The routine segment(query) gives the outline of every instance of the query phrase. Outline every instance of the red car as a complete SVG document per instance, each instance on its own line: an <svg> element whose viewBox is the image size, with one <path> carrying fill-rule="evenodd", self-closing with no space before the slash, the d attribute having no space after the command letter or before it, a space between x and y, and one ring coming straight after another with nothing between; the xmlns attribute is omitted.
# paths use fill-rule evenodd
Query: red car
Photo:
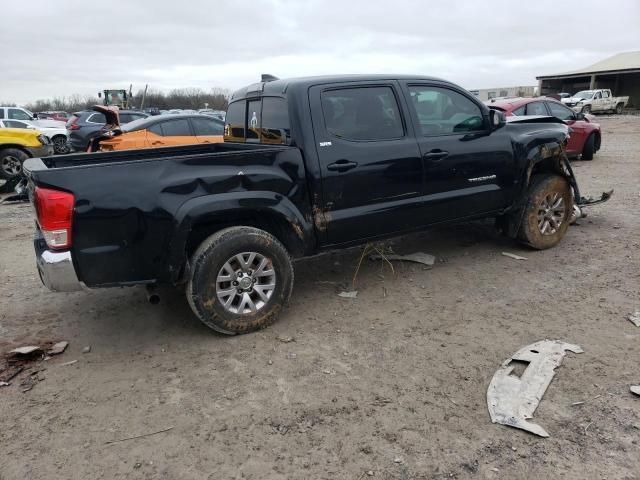
<svg viewBox="0 0 640 480"><path fill-rule="evenodd" d="M66 123L69 118L69 114L65 112L61 111L49 111L45 112L37 112L37 119L47 119L65 122Z"/></svg>
<svg viewBox="0 0 640 480"><path fill-rule="evenodd" d="M536 98L512 98L491 100L485 103L488 107L502 111L508 116L528 116L535 115L554 116L566 122L572 129L567 147L567 156L576 157L580 155L583 160L592 160L595 152L599 150L601 145L601 129L599 124L594 122L595 116L575 112L558 101L547 97L540 97Z"/></svg>

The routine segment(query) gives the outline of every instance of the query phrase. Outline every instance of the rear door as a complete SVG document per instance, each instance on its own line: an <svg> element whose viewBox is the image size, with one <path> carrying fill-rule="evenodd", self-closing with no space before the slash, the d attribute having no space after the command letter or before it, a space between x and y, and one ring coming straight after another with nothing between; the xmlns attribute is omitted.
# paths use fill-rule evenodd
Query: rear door
<svg viewBox="0 0 640 480"><path fill-rule="evenodd" d="M214 143L221 142L224 129L224 123L211 118L204 117L191 117L190 122L198 143Z"/></svg>
<svg viewBox="0 0 640 480"><path fill-rule="evenodd" d="M571 155L580 154L587 135L587 129L586 122L582 120L576 120L576 115L574 111L557 102L548 101L547 104L551 115L564 121L569 125L572 130L567 147L567 153Z"/></svg>
<svg viewBox="0 0 640 480"><path fill-rule="evenodd" d="M424 164L425 180L425 211L428 222L432 223L466 217L500 209L509 204L513 192L515 176L515 167L510 136L505 128L491 131L488 116L476 99L448 85L435 82L402 82L416 126L418 142Z"/></svg>
<svg viewBox="0 0 640 480"><path fill-rule="evenodd" d="M147 141L151 147L155 147L181 145L197 143L197 141L189 123L188 117L176 118L160 122L160 123L148 128Z"/></svg>
<svg viewBox="0 0 640 480"><path fill-rule="evenodd" d="M310 94L312 120L322 181L322 202L313 202L318 230L325 229L329 244L338 244L410 229L421 223L421 205L423 170L420 154L414 135L402 113L407 110L396 81L384 82L350 83L311 87Z"/></svg>

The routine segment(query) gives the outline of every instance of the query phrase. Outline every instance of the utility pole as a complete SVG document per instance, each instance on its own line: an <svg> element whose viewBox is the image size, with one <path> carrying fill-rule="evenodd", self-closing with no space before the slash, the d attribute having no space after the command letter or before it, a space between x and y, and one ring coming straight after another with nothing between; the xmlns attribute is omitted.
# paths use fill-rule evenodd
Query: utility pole
<svg viewBox="0 0 640 480"><path fill-rule="evenodd" d="M142 99L140 106L140 110L143 110L146 97L148 86L148 84L145 84L145 87Z"/></svg>

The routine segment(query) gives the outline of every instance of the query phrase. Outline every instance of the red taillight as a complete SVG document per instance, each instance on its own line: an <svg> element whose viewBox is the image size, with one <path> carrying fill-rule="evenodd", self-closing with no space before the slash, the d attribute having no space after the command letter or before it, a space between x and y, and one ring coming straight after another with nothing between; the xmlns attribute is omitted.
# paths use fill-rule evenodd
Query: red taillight
<svg viewBox="0 0 640 480"><path fill-rule="evenodd" d="M66 128L68 130L77 130L81 128L76 122L78 121L78 117L73 117L73 119L67 123Z"/></svg>
<svg viewBox="0 0 640 480"><path fill-rule="evenodd" d="M59 249L70 248L72 241L71 235L74 201L74 197L71 193L44 188L36 187L35 192L35 204L38 221L47 245L53 249Z"/></svg>

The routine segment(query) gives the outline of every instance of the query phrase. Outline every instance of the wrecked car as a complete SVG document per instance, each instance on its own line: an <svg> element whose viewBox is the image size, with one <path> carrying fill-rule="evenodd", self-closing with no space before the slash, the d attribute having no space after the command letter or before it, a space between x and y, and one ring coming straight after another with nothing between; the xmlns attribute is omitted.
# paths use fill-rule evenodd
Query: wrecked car
<svg viewBox="0 0 640 480"><path fill-rule="evenodd" d="M564 238L574 209L606 200L608 193L596 201L583 198L566 156L568 126L556 118L522 118L506 123L504 113L489 109L467 91L447 81L429 77L346 75L283 80L267 77L234 93L227 110L224 143L73 155L29 160L25 163L31 199L37 212L35 247L38 270L45 286L57 291L144 284L151 289L160 284L182 285L194 314L212 329L227 334L249 333L273 322L291 295L293 283L292 259L420 230L432 225L495 217L503 233L538 250L553 247Z"/></svg>

